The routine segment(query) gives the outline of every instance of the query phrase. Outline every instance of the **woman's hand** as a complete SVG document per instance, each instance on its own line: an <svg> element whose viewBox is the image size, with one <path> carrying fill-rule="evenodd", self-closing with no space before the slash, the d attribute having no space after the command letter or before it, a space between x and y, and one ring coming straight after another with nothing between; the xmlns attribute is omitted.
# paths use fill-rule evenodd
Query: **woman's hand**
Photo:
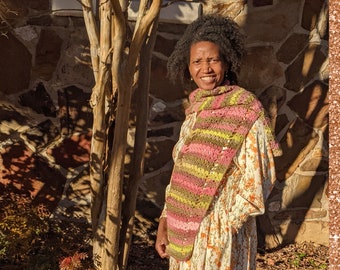
<svg viewBox="0 0 340 270"><path fill-rule="evenodd" d="M155 248L161 258L168 258L169 256L166 252L166 246L168 245L167 230L167 223L166 218L162 217L164 218L160 218L157 234L156 242L155 244Z"/></svg>

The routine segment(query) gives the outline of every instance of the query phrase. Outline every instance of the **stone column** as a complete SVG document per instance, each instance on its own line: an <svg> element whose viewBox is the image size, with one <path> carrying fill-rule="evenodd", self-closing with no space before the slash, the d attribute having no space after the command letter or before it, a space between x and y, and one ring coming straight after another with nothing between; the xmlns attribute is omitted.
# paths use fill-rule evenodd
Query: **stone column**
<svg viewBox="0 0 340 270"><path fill-rule="evenodd" d="M329 254L330 260L329 269L333 270L340 269L339 253L340 241L340 219L339 215L340 203L340 165L339 167L340 159L340 124L339 120L340 114L340 96L339 92L340 84L340 50L339 45L340 39L340 35L339 31L340 27L340 18L339 14L340 10L340 2L337 0L330 0L330 16L329 20L330 24L330 37L329 41L330 49L330 107L329 111L330 115L330 144L329 167L330 178L329 189L329 196L330 206L329 208L330 222L329 226L330 230L330 237Z"/></svg>

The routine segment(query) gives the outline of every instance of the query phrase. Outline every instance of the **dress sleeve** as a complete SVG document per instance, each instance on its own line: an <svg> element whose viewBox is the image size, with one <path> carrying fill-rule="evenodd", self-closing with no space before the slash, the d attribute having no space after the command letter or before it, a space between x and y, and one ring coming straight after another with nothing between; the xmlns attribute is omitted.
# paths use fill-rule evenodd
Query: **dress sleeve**
<svg viewBox="0 0 340 270"><path fill-rule="evenodd" d="M167 216L167 207L165 202L163 209L161 213L160 218L166 218ZM168 192L170 188L171 183L169 183L166 188L165 193L165 197L166 197Z"/></svg>
<svg viewBox="0 0 340 270"><path fill-rule="evenodd" d="M232 209L232 213L237 217L235 227L239 227L246 221L249 216L254 216L263 214L265 210L265 202L269 195L276 179L273 152L271 148L263 125L261 121L256 121L249 132L235 159L235 163L239 167L241 175L240 180Z"/></svg>

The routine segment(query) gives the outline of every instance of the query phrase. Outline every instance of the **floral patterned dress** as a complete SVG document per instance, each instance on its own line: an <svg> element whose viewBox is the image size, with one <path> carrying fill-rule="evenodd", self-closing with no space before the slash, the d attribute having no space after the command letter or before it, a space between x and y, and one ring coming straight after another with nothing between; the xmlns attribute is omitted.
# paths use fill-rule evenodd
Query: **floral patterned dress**
<svg viewBox="0 0 340 270"><path fill-rule="evenodd" d="M257 236L255 216L263 214L265 209L264 203L270 192L275 179L275 170L272 150L270 148L262 122L258 120L253 125L237 154L234 158L232 168L226 176L225 184L219 189L218 193L215 197L206 217L204 217L194 243L194 247L192 257L187 261L178 261L174 258L170 257L169 262L169 270L229 270L227 269L237 270L256 269ZM196 118L195 114L190 114L183 123L179 140L174 149L173 154L174 161L175 161L179 150L194 125ZM166 204L162 214L162 216L166 216ZM171 182L167 189L171 186Z"/></svg>

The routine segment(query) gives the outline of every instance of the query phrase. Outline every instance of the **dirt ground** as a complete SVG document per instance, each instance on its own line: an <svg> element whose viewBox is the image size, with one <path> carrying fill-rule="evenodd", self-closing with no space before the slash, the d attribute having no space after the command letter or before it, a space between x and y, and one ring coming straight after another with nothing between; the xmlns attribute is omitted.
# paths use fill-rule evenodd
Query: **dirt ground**
<svg viewBox="0 0 340 270"><path fill-rule="evenodd" d="M328 269L328 248L317 244L304 242L304 243L292 244L275 251L258 253L256 267L257 270L271 270L294 269ZM129 270L142 270L146 269L159 270L166 270L168 266L167 260L163 260L158 257L157 256L153 249L152 243L146 244L146 242L140 242L141 240L134 241L130 255L129 266Z"/></svg>

